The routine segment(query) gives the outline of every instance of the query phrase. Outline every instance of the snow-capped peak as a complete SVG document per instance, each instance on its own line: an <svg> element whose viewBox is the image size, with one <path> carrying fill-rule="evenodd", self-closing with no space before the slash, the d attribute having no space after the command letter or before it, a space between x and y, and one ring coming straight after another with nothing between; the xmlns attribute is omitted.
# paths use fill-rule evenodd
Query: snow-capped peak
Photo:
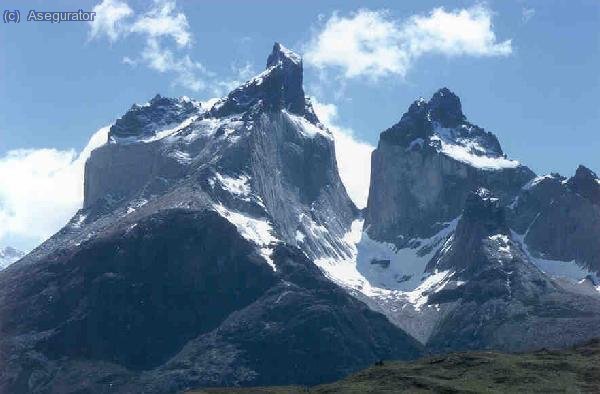
<svg viewBox="0 0 600 394"><path fill-rule="evenodd" d="M303 69L301 57L278 43L275 43L272 51L267 60L266 69L256 76L232 91L224 98L218 102L214 106L206 115L213 117L221 117L248 112L255 112L259 110L276 111L284 110L308 118L312 112L307 109L305 94L303 88Z"/></svg>
<svg viewBox="0 0 600 394"><path fill-rule="evenodd" d="M279 62L290 62L297 66L301 65L302 61L301 56L287 48L278 42L274 42L273 49L267 60L267 68L271 67Z"/></svg>
<svg viewBox="0 0 600 394"><path fill-rule="evenodd" d="M435 147L442 153L458 161L466 163L474 167L483 169L492 170L507 168L514 168L520 165L519 161L508 159L500 150L500 153L494 144L490 144L485 135L478 134L475 130L474 126L462 124L459 128L447 128L441 127L439 123L434 123L434 134L429 137L430 145Z"/></svg>
<svg viewBox="0 0 600 394"><path fill-rule="evenodd" d="M520 165L518 161L508 159L502 150L498 139L491 133L469 122L462 111L462 107L459 97L447 88L442 88L435 93L428 102L422 98L417 99L410 107L398 123L382 133L382 141L387 141L395 145L404 146L407 151L426 149L432 149L456 160L484 170L496 170L506 168L514 168Z"/></svg>
<svg viewBox="0 0 600 394"><path fill-rule="evenodd" d="M168 129L201 112L201 103L190 99L188 97L174 98L163 97L158 94L147 103L142 105L133 105L129 111L115 122L114 126L111 126L109 134L109 141L113 143L123 139L132 138L147 139L155 136L156 132L161 130Z"/></svg>

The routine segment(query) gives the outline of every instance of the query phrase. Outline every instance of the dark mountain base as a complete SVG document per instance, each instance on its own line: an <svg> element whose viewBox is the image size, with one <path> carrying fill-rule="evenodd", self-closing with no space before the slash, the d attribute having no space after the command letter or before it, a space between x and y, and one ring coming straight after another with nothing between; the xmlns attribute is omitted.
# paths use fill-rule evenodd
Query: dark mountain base
<svg viewBox="0 0 600 394"><path fill-rule="evenodd" d="M125 227L103 234L73 250L61 250L34 264L16 263L0 276L0 393L138 393L170 393L200 386L292 384L316 384L335 380L383 358L416 359L421 353L421 346L413 339L325 278L314 264L298 249L281 244L275 247L273 257L278 269L275 273L228 221L214 212L177 209L160 212L143 219L134 227Z"/></svg>
<svg viewBox="0 0 600 394"><path fill-rule="evenodd" d="M292 387L207 389L192 392L196 394L257 393L285 394L300 393L351 393L410 392L543 392L600 392L600 340L596 340L570 350L550 351L544 350L532 353L514 354L507 354L491 352L476 352L460 353L431 357L410 363L404 362L386 362L380 366L374 366L335 383L308 388L304 387Z"/></svg>

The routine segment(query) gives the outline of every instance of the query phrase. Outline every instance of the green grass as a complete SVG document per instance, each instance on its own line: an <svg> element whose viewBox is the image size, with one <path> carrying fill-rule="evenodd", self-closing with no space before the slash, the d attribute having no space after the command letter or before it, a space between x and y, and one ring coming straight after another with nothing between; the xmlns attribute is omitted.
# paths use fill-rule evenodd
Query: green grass
<svg viewBox="0 0 600 394"><path fill-rule="evenodd" d="M542 351L520 354L508 354L492 352L471 352L429 357L413 362L386 362L381 366L373 366L334 383L307 388L294 386L282 387L247 388L220 388L202 389L191 392L197 394L222 394L239 393L250 394L333 393L388 393L401 392L424 393L529 393L533 392L548 393L560 392L565 393L595 392L600 394L600 341L596 340L586 345L569 350L557 351Z"/></svg>

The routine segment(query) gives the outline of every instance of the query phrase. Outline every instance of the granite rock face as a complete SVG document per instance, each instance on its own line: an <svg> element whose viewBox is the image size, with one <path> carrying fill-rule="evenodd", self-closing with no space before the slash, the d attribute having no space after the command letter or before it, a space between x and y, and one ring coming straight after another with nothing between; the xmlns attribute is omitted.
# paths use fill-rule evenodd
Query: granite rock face
<svg viewBox="0 0 600 394"><path fill-rule="evenodd" d="M302 88L302 61L297 55L276 42L268 59L266 70L208 108L187 99L154 99L144 106L135 106L111 128L109 143L95 150L86 165L84 209L95 210L109 199L114 206L127 201L153 201L178 188L189 190L201 189L210 195L216 204L220 203L228 209L239 210L268 218L283 241L298 244L312 257L347 254L347 246L339 241L349 228L358 211L348 197L338 173L331 133L319 122ZM146 130L135 138L119 129L124 119L137 118L135 130Z"/></svg>
<svg viewBox="0 0 600 394"><path fill-rule="evenodd" d="M510 222L515 231L524 237L524 241L533 255L546 259L571 262L597 275L600 274L600 208L600 181L595 173L583 166L579 166L574 176L568 179L555 174L538 177L524 187L510 207Z"/></svg>
<svg viewBox="0 0 600 394"><path fill-rule="evenodd" d="M444 228L445 224L461 214L467 194L479 187L488 188L504 202L508 202L517 194L521 187L536 175L528 168L506 158L496 137L492 134L468 122L463 114L459 98L445 88L435 93L429 101L421 99L413 103L398 123L382 133L378 146L372 156L372 175L366 212L365 226L370 237L377 240L393 243L402 248L413 238L429 238Z"/></svg>
<svg viewBox="0 0 600 394"><path fill-rule="evenodd" d="M506 350L521 350L545 346L559 347L600 335L596 319L600 298L597 273L599 250L597 197L600 183L593 171L580 167L574 177L568 180L556 174L537 178L530 169L505 156L496 136L469 122L464 115L459 98L444 87L429 100L420 99L414 102L398 123L381 133L379 144L372 156L372 172L368 203L362 230L353 235L356 242L353 259L319 266L334 280L434 351L491 348ZM537 336L530 333L539 331L549 335Z"/></svg>
<svg viewBox="0 0 600 394"><path fill-rule="evenodd" d="M428 342L428 347L433 351L444 351L460 349L502 349L512 351L523 351L542 347L559 348L586 341L599 335L598 325L600 321L600 300L567 291L544 274L529 260L520 243L512 238L505 215L505 208L487 191L482 189L467 198L463 214L449 243L432 261L431 269L452 270L463 284L453 289L439 288L429 296L428 303L442 305L449 302L453 303L453 310L441 320Z"/></svg>
<svg viewBox="0 0 600 394"><path fill-rule="evenodd" d="M132 107L111 129L107 143L93 151L85 167L85 203L65 227L16 264L0 274L1 392L63 392L68 391L175 392L196 386L275 384L311 384L335 379L382 358L413 358L422 353L422 345L324 277L312 260L350 256L353 245L344 237L358 213L339 178L332 135L318 120L302 88L302 63L299 56L275 43L265 71L210 106L185 98L171 99L156 97L145 105Z"/></svg>
<svg viewBox="0 0 600 394"><path fill-rule="evenodd" d="M418 99L394 126L383 132L373 158L368 207L360 213L349 198L339 177L332 134L320 123L302 87L302 58L277 43L268 58L266 70L210 105L185 98L155 97L145 105L135 105L112 126L106 144L93 151L85 166L85 205L59 232L0 274L0 392L60 393L65 392L178 392L198 386L313 384L334 380L383 358L411 359L427 352L473 349L526 350L542 347L564 347L600 335L600 242L600 179L590 170L581 166L570 180L555 174L541 177L505 155L496 136L466 120L459 97L444 87L429 100Z"/></svg>

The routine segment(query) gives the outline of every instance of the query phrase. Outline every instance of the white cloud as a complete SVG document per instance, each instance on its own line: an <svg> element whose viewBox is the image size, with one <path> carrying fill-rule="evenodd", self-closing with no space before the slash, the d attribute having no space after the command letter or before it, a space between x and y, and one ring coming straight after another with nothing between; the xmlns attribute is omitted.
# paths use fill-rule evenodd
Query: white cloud
<svg viewBox="0 0 600 394"><path fill-rule="evenodd" d="M512 51L511 40L507 40L500 43L496 42L496 36L492 29L491 16L491 11L483 6L476 6L471 8L447 12L442 8L435 8L428 17L413 16L403 28L402 34L407 43L408 51L414 56L419 56L426 53L438 53L452 56L461 55L486 56L498 56L509 55Z"/></svg>
<svg viewBox="0 0 600 394"><path fill-rule="evenodd" d="M190 56L189 51L194 41L187 17L184 13L178 10L175 0L154 0L148 10L143 13L135 13L126 2L118 0L104 0L93 8L100 14L98 20L90 24L90 38L95 39L105 36L112 42L126 36L130 39L137 38L143 40L143 48L137 56L124 56L121 61L125 64L134 67L141 65L161 73L173 75L173 84L197 92L203 90L208 90L213 94L222 94L224 89L231 87L233 83L239 84L239 77L243 75L243 70L238 70L233 77L223 80L217 80L215 74L207 70L201 63Z"/></svg>
<svg viewBox="0 0 600 394"><path fill-rule="evenodd" d="M167 47L163 47L156 38L152 38L147 39L147 44L142 53L141 58L149 68L162 73L168 72L172 72L176 75L173 83L189 89L193 91L200 91L206 87L205 78L213 75L205 69L201 63L193 61L189 55L180 55L175 53Z"/></svg>
<svg viewBox="0 0 600 394"><path fill-rule="evenodd" d="M130 30L135 33L139 33L148 37L152 38L169 37L173 39L179 47L188 46L191 42L192 36L189 30L189 25L186 16L181 12L176 12L176 5L174 1L156 1L155 6L142 16L135 21Z"/></svg>
<svg viewBox="0 0 600 394"><path fill-rule="evenodd" d="M145 46L140 56L140 61L148 67L158 72L175 74L173 83L196 92L206 88L205 80L209 73L204 68L201 63L192 60L188 53L181 53L178 49L190 46L192 42L192 37L186 15L181 12L177 12L175 1L163 0L156 0L152 8L134 21L130 28L131 32L139 35L145 39ZM176 44L174 49L169 44L170 39Z"/></svg>
<svg viewBox="0 0 600 394"><path fill-rule="evenodd" d="M83 177L84 165L92 150L107 142L109 126L97 131L90 139L86 147L78 155L74 150L38 149L22 149L9 151L6 155L0 158L0 244L6 243L6 239L19 239L21 244L28 244L32 247L46 239L60 229L81 206L83 199Z"/></svg>
<svg viewBox="0 0 600 394"><path fill-rule="evenodd" d="M251 63L247 62L242 65L240 65L233 63L230 65L231 77L217 81L212 84L212 93L217 96L221 96L234 89L257 74L254 69L254 67Z"/></svg>
<svg viewBox="0 0 600 394"><path fill-rule="evenodd" d="M422 56L429 53L451 56L505 56L512 52L511 39L499 43L492 28L492 13L488 8L480 5L465 9L447 11L443 8L435 8L427 16L415 15L402 22L392 20L387 12L377 11L361 10L347 17L341 17L334 13L325 23L323 27L312 39L308 45L304 58L306 63L322 69L326 67L336 67L342 69L346 78L365 76L376 79L383 76L396 75L404 77L414 63Z"/></svg>
<svg viewBox="0 0 600 394"><path fill-rule="evenodd" d="M127 30L124 24L124 20L133 14L133 10L124 2L117 0L104 0L94 7L92 11L96 13L94 21L90 22L90 38L93 39L104 35L111 41L116 41Z"/></svg>
<svg viewBox="0 0 600 394"><path fill-rule="evenodd" d="M387 15L382 12L361 10L348 18L339 17L336 13L326 22L322 31L312 40L304 57L305 62L321 68L327 66L336 66L344 69L346 77L355 77L359 75L366 74L377 76L388 74L402 74L407 65L408 59L405 53L397 45L398 37L400 33L395 23L387 19Z"/></svg>
<svg viewBox="0 0 600 394"><path fill-rule="evenodd" d="M359 208L365 207L367 202L370 181L371 159L371 154L374 149L371 145L355 138L351 129L345 128L337 124L338 120L338 116L337 107L333 104L321 103L313 97L311 101L316 114L319 119L332 133L334 137L336 154L336 159L340 176L350 197Z"/></svg>

